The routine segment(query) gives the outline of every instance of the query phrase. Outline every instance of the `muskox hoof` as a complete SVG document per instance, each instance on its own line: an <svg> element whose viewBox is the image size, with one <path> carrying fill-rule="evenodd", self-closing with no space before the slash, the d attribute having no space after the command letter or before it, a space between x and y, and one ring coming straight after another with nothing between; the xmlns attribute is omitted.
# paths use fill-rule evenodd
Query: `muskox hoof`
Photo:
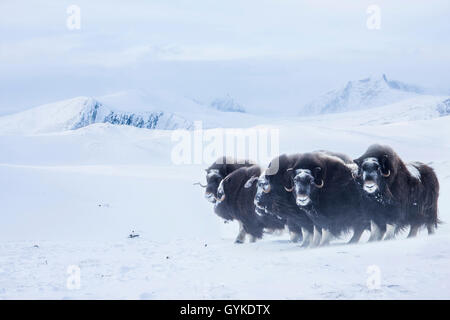
<svg viewBox="0 0 450 320"><path fill-rule="evenodd" d="M327 246L329 245L331 240L332 240L333 236L329 230L322 228L322 235L321 240L319 245L320 247Z"/></svg>
<svg viewBox="0 0 450 320"><path fill-rule="evenodd" d="M386 232L383 240L391 240L395 239L396 227L394 225L388 224L386 226Z"/></svg>
<svg viewBox="0 0 450 320"><path fill-rule="evenodd" d="M414 225L410 227L410 231L407 237L409 238L413 238L416 237L419 230L419 226L415 225Z"/></svg>
<svg viewBox="0 0 450 320"><path fill-rule="evenodd" d="M427 225L428 236L429 235L433 235L435 232L435 226L434 224L431 224Z"/></svg>
<svg viewBox="0 0 450 320"><path fill-rule="evenodd" d="M290 234L290 241L296 243L302 240L302 236L298 233L294 232L291 231Z"/></svg>
<svg viewBox="0 0 450 320"><path fill-rule="evenodd" d="M237 239L233 242L236 244L243 244L244 242L244 241L240 239Z"/></svg>

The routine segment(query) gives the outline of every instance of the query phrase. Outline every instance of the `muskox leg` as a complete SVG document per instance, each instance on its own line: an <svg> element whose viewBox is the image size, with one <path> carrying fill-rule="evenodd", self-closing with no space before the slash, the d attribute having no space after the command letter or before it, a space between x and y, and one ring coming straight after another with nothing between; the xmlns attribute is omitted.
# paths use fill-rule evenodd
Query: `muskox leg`
<svg viewBox="0 0 450 320"><path fill-rule="evenodd" d="M435 233L435 225L434 223L432 224L428 224L427 227L428 235L431 235Z"/></svg>
<svg viewBox="0 0 450 320"><path fill-rule="evenodd" d="M384 237L384 240L391 240L395 238L396 230L396 226L389 224L386 225L386 230L387 230Z"/></svg>
<svg viewBox="0 0 450 320"><path fill-rule="evenodd" d="M371 234L369 240L369 242L376 241L380 241L383 237L386 231L386 225L381 225L381 226L377 224L373 221L371 221Z"/></svg>
<svg viewBox="0 0 450 320"><path fill-rule="evenodd" d="M417 225L411 225L409 235L408 233L408 238L411 238L416 237L419 229L419 226Z"/></svg>
<svg viewBox="0 0 450 320"><path fill-rule="evenodd" d="M296 232L291 231L289 232L290 234L290 241L294 242L294 243L298 242L302 239L302 235Z"/></svg>
<svg viewBox="0 0 450 320"><path fill-rule="evenodd" d="M351 244L358 243L365 229L364 227L359 227L354 229L354 232L352 237L348 243L349 244Z"/></svg>
<svg viewBox="0 0 450 320"><path fill-rule="evenodd" d="M312 233L305 228L302 227L303 241L301 247L306 247L310 246L312 241L313 241L313 233Z"/></svg>
<svg viewBox="0 0 450 320"><path fill-rule="evenodd" d="M258 238L252 235L250 235L250 242L252 243L256 242L257 239Z"/></svg>
<svg viewBox="0 0 450 320"><path fill-rule="evenodd" d="M313 235L313 239L311 244L310 247L316 247L320 245L321 237L322 237L322 233L321 229L320 229L315 226L314 225Z"/></svg>
<svg viewBox="0 0 450 320"><path fill-rule="evenodd" d="M245 241L245 239L246 233L243 225L242 222L239 222L239 232L235 240L235 243L244 243Z"/></svg>
<svg viewBox="0 0 450 320"><path fill-rule="evenodd" d="M327 229L323 228L322 229L322 235L320 243L320 246L325 246L329 245L330 242L333 237L332 235Z"/></svg>

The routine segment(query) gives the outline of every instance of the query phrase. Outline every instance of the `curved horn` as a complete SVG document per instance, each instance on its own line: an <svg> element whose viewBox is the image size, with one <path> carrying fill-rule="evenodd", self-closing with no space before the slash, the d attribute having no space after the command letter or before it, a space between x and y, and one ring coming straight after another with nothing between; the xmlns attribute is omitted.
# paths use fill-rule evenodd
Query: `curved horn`
<svg viewBox="0 0 450 320"><path fill-rule="evenodd" d="M293 169L294 168L290 168L286 169L286 171L292 171Z"/></svg>
<svg viewBox="0 0 450 320"><path fill-rule="evenodd" d="M351 174L352 174L353 179L355 179L361 176L362 175L358 174L359 171L356 172L352 170Z"/></svg>
<svg viewBox="0 0 450 320"><path fill-rule="evenodd" d="M383 177L389 177L391 172L390 171L389 169L387 174L386 174L382 172L381 173Z"/></svg>
<svg viewBox="0 0 450 320"><path fill-rule="evenodd" d="M320 185L319 183L319 185L314 182L315 186L318 188L322 188L324 186L324 182L322 178L321 183Z"/></svg>
<svg viewBox="0 0 450 320"><path fill-rule="evenodd" d="M204 185L199 182L195 182L197 183L193 183L193 185L198 185L203 188L206 188L207 186L208 185Z"/></svg>
<svg viewBox="0 0 450 320"><path fill-rule="evenodd" d="M294 189L294 187L288 188L285 186L284 185L284 189L288 192L292 192Z"/></svg>
<svg viewBox="0 0 450 320"><path fill-rule="evenodd" d="M258 180L260 178L257 176L253 176L245 183L244 187L246 188L250 188L253 185L254 181Z"/></svg>

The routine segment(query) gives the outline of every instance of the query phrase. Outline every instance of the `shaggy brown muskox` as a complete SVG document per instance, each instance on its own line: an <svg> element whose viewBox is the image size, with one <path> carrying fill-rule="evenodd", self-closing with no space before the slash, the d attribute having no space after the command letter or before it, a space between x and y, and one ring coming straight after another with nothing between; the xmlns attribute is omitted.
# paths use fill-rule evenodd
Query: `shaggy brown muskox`
<svg viewBox="0 0 450 320"><path fill-rule="evenodd" d="M239 160L229 157L219 157L211 166L206 169L206 180L207 184L203 185L200 183L196 183L205 188L205 198L209 201L213 203L217 202L217 189L221 181L229 174L239 168L252 166L255 164L248 160Z"/></svg>
<svg viewBox="0 0 450 320"><path fill-rule="evenodd" d="M247 182L250 184L257 180L257 191L255 197L255 204L257 212L264 215L271 215L285 220L291 234L291 241L295 242L303 240L302 247L318 245L321 239L321 228L314 228L313 222L307 215L305 211L298 206L291 194L293 190L290 178L290 173L286 170L292 167L301 156L301 154L286 155L284 154L272 160L267 170L262 173L259 177L253 177ZM345 163L354 164L350 157L343 154L321 150L316 152L338 157Z"/></svg>
<svg viewBox="0 0 450 320"><path fill-rule="evenodd" d="M220 216L226 219L239 221L240 226L240 230L235 242L240 243L244 243L246 234L250 235L252 243L263 236L264 229L284 229L285 221L276 217L258 215L255 210L254 199L256 192L256 186L245 187L246 182L253 176L259 176L261 173L261 168L256 165L249 167L243 167L236 170L225 177L221 182L217 191L217 199L214 210Z"/></svg>
<svg viewBox="0 0 450 320"><path fill-rule="evenodd" d="M356 178L365 200L364 205L368 210L372 223L371 241L382 239L386 232L386 225L394 225L397 231L410 226L410 231L408 237L414 237L421 226L426 226L429 234L433 233L439 222L438 217L438 207L439 183L436 174L432 168L420 162L404 163L390 146L372 145L362 156L355 160L359 168ZM392 238L396 232L386 235L386 239Z"/></svg>
<svg viewBox="0 0 450 320"><path fill-rule="evenodd" d="M313 233L313 226L312 222L307 216L305 212L298 208L290 193L286 188L290 188L289 178L286 171L295 161L297 155L286 155L284 154L273 159L266 170L259 175L255 175L246 182L246 187L253 186L255 181L257 189L254 200L255 208L258 214L262 216L273 217L281 220L285 220L291 235L291 241L296 242L303 241L302 246L307 246L311 244Z"/></svg>
<svg viewBox="0 0 450 320"><path fill-rule="evenodd" d="M324 245L328 244L332 235L336 237L345 232L353 230L353 236L349 242L354 243L358 242L364 230L369 229L370 223L361 206L361 197L357 185L353 178L351 165L344 162L344 160L336 156L329 155L322 152L314 152L300 155L292 167L287 170L290 174L292 185L293 183L292 191L296 204L305 212L315 225L322 229L322 236L320 245Z"/></svg>

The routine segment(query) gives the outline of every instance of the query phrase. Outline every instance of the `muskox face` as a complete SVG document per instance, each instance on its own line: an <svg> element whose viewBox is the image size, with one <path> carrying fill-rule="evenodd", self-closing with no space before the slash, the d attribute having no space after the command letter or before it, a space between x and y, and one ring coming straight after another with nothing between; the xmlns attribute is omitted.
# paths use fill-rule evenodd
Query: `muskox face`
<svg viewBox="0 0 450 320"><path fill-rule="evenodd" d="M257 208L261 210L266 210L269 204L270 198L271 186L270 182L264 171L264 173L258 178L257 183L257 189L254 200L254 203Z"/></svg>
<svg viewBox="0 0 450 320"><path fill-rule="evenodd" d="M297 169L288 169L292 172L293 190L296 203L299 207L305 207L311 204L316 193L318 189L322 188L324 184L322 174L322 170L320 167L316 167L312 169L301 168Z"/></svg>
<svg viewBox="0 0 450 320"><path fill-rule="evenodd" d="M225 201L225 194L224 183L224 179L222 179L217 189L216 198L217 203L215 204L222 202L224 199Z"/></svg>
<svg viewBox="0 0 450 320"><path fill-rule="evenodd" d="M270 198L269 194L270 194L272 188L266 172L264 172L259 176L254 176L249 179L245 184L245 188L250 188L256 181L256 192L254 200L255 210L259 213L265 212L269 204Z"/></svg>
<svg viewBox="0 0 450 320"><path fill-rule="evenodd" d="M388 169L386 164L387 160L387 156L383 156L380 160L374 157L370 157L358 160L358 172L356 180L362 187L364 191L368 194L374 194L378 192L382 192L385 186L385 180L390 176L390 170Z"/></svg>
<svg viewBox="0 0 450 320"><path fill-rule="evenodd" d="M209 202L214 203L216 202L219 197L218 196L218 189L220 184L223 179L224 178L220 175L219 170L215 169L212 169L207 171L206 179L207 183L205 191L205 197Z"/></svg>

